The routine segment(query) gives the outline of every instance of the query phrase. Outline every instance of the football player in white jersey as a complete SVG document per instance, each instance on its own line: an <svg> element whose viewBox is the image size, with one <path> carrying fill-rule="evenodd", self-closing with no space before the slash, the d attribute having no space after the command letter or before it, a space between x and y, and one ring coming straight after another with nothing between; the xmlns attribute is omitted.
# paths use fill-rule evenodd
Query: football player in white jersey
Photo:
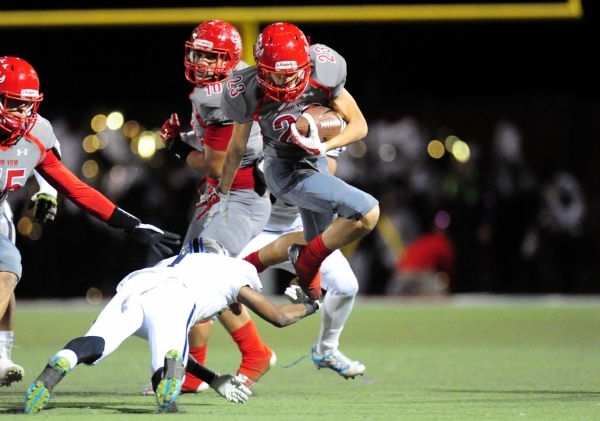
<svg viewBox="0 0 600 421"><path fill-rule="evenodd" d="M159 408L167 408L172 405L180 392L186 369L194 372L222 396L230 401L244 403L252 393L243 383L243 379L232 375L217 375L188 357L188 331L196 322L210 319L228 308L239 309L239 304L246 306L266 321L277 327L287 326L317 311L321 303L309 299L299 289L290 291L294 298L294 304L275 305L261 294L262 285L254 267L244 260L230 257L222 245L213 239L200 237L190 242L179 255L163 260L152 267L136 271L125 277L117 287L117 293L105 307L86 334L71 341L51 358L45 368L27 391L23 409L27 413L37 413L47 405L54 388L63 377L78 364L95 364L110 354L127 338L133 335L149 340L151 359L151 376Z"/></svg>
<svg viewBox="0 0 600 421"><path fill-rule="evenodd" d="M43 97L39 90L39 78L33 67L26 61L16 57L5 56L0 58L0 215L11 191L18 189L23 186L34 168L57 190L64 196L93 216L113 227L131 235L137 240L149 246L159 255L172 253L171 249L163 243L180 244L179 235L164 231L152 225L144 224L137 218L119 208L96 190L85 184L61 163L56 137L49 121L40 116L37 111ZM18 249L8 237L0 234L0 321L4 318L13 293L22 275L21 256ZM9 386L23 377L23 368L12 362L10 352L14 338L13 331L8 331L4 341L4 347L0 353L0 386Z"/></svg>
<svg viewBox="0 0 600 421"><path fill-rule="evenodd" d="M176 114L167 120L162 127L161 136L167 148L184 162L204 175L208 189L214 189L218 181L234 123L222 113L220 106L221 98L232 71L249 67L241 58L242 52L241 37L234 25L218 20L209 20L197 26L186 43L184 61L186 79L195 85L189 97L192 105L192 132L182 134ZM184 240L184 244L200 235L216 239L236 257L249 241L261 232L269 218L270 202L263 182L256 178L255 164L262 156L262 139L258 124L254 124L251 129L248 142L232 184L228 205L229 209L227 225L221 224L221 215L214 218L206 216L201 218L193 217ZM258 381L270 368L275 361L275 355L260 337L255 324L244 308L239 316L224 311L218 318L238 346L242 357L238 375L246 378L248 387ZM205 360L211 323L202 323L192 328L190 334L190 353L202 364ZM200 391L207 386L193 376L187 376L182 390L185 394ZM145 393L150 394L151 390L147 388Z"/></svg>
<svg viewBox="0 0 600 421"><path fill-rule="evenodd" d="M321 325L319 333L311 351L312 362L319 368L328 368L336 372L345 378L353 378L358 375L363 375L366 367L361 362L348 358L338 349L340 337L345 324L351 312L359 287L357 279L348 262L340 250L336 250L324 260L321 266L321 286L326 292L322 302ZM272 203L270 219L262 233L257 236L245 247L240 256L255 255L254 259L261 262L260 256L269 256L273 248L284 252L291 244L304 242L302 228L302 221L297 207L287 204L272 196ZM330 173L335 174L337 167L336 159L341 150L335 149L327 152L328 168ZM289 260L282 263L274 263L271 267L283 270L295 274L295 269ZM267 267L256 268L261 271Z"/></svg>
<svg viewBox="0 0 600 421"><path fill-rule="evenodd" d="M299 285L314 300L321 296L319 267L333 251L350 244L368 234L375 226L379 217L379 204L375 198L328 173L327 168L326 152L358 141L367 134L367 123L355 100L344 87L347 74L345 60L334 50L322 44L311 45L300 29L290 23L274 23L266 27L260 34L254 47L256 66L234 72L222 96L221 107L225 115L234 121L233 131L219 184L199 205L209 214L227 213L227 203L231 185L254 122L258 121L263 136L265 160L264 171L266 184L272 194L283 202L297 206L301 215L306 244L294 244L289 249L289 257L295 269ZM321 142L315 123L311 122L310 136L304 137L298 133L295 122L305 109L315 104L333 108L348 123L343 131L326 142Z"/></svg>

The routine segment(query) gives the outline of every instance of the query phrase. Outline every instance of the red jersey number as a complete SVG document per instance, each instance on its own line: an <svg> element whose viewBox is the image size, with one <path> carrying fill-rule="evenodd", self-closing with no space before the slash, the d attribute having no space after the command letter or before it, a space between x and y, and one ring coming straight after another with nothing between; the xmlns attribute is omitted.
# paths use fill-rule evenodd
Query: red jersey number
<svg viewBox="0 0 600 421"><path fill-rule="evenodd" d="M289 143L290 136L290 132L289 128L291 124L295 122L296 120L293 115L289 114L284 114L277 116L273 123L273 130L278 131L285 130L279 137L279 141Z"/></svg>
<svg viewBox="0 0 600 421"><path fill-rule="evenodd" d="M25 176L25 168L10 168L6 170L6 176L5 183L2 189L3 191L7 191L14 190L18 189L24 185L26 177ZM4 168L0 168L0 178L2 178Z"/></svg>

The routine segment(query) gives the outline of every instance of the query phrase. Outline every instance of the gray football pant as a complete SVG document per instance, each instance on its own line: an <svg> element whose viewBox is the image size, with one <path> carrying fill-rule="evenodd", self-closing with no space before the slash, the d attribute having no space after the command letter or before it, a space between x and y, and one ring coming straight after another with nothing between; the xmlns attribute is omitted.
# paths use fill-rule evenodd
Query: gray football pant
<svg viewBox="0 0 600 421"><path fill-rule="evenodd" d="M217 240L229 251L232 256L236 256L250 240L260 233L268 221L271 205L268 193L260 197L254 190L246 189L232 190L229 195L228 204L228 221L227 225L222 225L222 214L218 212L207 227L203 226L207 216L206 214L199 222L196 218L200 210L196 210L188 228L183 244L187 244L191 240L200 236L207 237Z"/></svg>
<svg viewBox="0 0 600 421"><path fill-rule="evenodd" d="M284 202L298 207L303 223L305 240L310 241L325 230L337 215L353 220L359 220L376 206L378 202L374 197L348 184L342 180L330 174L327 169L327 161L325 157L312 159L284 159L265 155L264 172L266 184L273 195Z"/></svg>

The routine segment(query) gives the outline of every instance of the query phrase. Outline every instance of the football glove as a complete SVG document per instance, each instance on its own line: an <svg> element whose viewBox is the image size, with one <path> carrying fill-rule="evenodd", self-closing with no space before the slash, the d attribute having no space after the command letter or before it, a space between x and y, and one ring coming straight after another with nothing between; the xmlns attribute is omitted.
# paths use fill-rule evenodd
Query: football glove
<svg viewBox="0 0 600 421"><path fill-rule="evenodd" d="M175 139L180 137L180 133L181 129L177 113L172 113L170 119L166 120L161 129L160 134L161 139L167 149L170 149L174 140Z"/></svg>
<svg viewBox="0 0 600 421"><path fill-rule="evenodd" d="M36 221L43 223L54 220L57 212L57 198L49 194L40 191L32 196L28 205L26 209L33 209L33 216Z"/></svg>
<svg viewBox="0 0 600 421"><path fill-rule="evenodd" d="M195 149L182 140L181 128L177 113L172 113L170 118L166 120L161 129L160 136L166 148L181 160L185 162L188 155Z"/></svg>
<svg viewBox="0 0 600 421"><path fill-rule="evenodd" d="M162 230L152 225L146 224L142 224L138 218L123 210L117 207L113 212L107 221L108 225L125 232L133 236L137 240L144 244L148 245L159 257L163 258L163 254L168 255L173 254L173 251L163 243L178 245L180 244L180 235Z"/></svg>
<svg viewBox="0 0 600 421"><path fill-rule="evenodd" d="M242 403L246 402L252 393L250 389L244 386L243 381L239 378L230 374L222 375L216 374L209 386L219 394L230 402L237 403Z"/></svg>
<svg viewBox="0 0 600 421"><path fill-rule="evenodd" d="M294 144L300 147L312 155L320 157L325 157L327 151L325 143L322 143L320 137L319 139L318 130L314 118L309 114L305 114L305 116L309 122L310 129L308 137L304 137L299 133L295 123L290 124L290 141Z"/></svg>
<svg viewBox="0 0 600 421"><path fill-rule="evenodd" d="M196 204L196 208L203 208L196 218L200 220L203 216L207 214L207 216L203 226L207 227L218 212L222 213L222 224L226 225L228 221L228 194L222 193L218 187L209 186L208 192L204 194L200 197L200 201Z"/></svg>
<svg viewBox="0 0 600 421"><path fill-rule="evenodd" d="M180 236L177 234L162 230L152 225L139 223L135 228L132 234L134 238L142 243L148 245L160 258L173 254L173 250L164 244L165 243L176 245L180 245Z"/></svg>

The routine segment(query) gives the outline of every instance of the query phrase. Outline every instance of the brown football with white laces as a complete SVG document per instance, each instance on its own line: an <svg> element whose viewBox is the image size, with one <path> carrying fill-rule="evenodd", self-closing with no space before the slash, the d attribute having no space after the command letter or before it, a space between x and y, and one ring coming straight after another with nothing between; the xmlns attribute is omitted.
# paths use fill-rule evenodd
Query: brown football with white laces
<svg viewBox="0 0 600 421"><path fill-rule="evenodd" d="M318 131L319 137L323 143L337 135L342 131L346 124L340 115L334 110L328 107L317 105L308 108L300 115L296 122L296 126L299 133L305 137L309 135L310 127L306 114L308 114L314 118Z"/></svg>

